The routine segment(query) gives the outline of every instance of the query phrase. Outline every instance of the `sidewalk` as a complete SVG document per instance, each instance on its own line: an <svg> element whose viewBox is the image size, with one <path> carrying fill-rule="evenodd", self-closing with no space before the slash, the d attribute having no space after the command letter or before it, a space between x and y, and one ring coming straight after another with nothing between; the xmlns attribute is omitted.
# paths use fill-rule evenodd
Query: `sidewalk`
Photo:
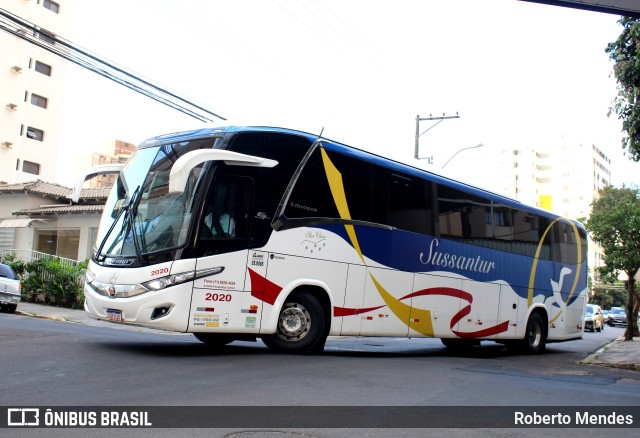
<svg viewBox="0 0 640 438"><path fill-rule="evenodd" d="M25 315L53 320L84 324L90 326L103 327L171 335L186 335L183 333L178 333L121 324L117 324L105 321L100 321L89 318L84 310L77 310L24 302L20 302L15 313ZM640 340L625 342L619 337L581 361L582 364L603 366L640 371Z"/></svg>
<svg viewBox="0 0 640 438"><path fill-rule="evenodd" d="M623 336L614 340L586 358L581 361L582 364L602 366L640 371L640 340L636 339L625 342Z"/></svg>

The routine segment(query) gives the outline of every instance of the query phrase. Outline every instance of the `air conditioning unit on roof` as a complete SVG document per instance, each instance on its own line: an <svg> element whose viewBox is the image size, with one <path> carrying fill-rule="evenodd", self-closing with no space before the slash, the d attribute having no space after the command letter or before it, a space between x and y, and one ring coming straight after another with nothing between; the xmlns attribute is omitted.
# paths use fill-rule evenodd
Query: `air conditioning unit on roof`
<svg viewBox="0 0 640 438"><path fill-rule="evenodd" d="M10 103L6 105L7 110L13 111L17 110L18 105L13 103Z"/></svg>
<svg viewBox="0 0 640 438"><path fill-rule="evenodd" d="M12 68L11 66L11 70L15 73L19 73L18 74L22 72L22 67L18 66L13 66Z"/></svg>

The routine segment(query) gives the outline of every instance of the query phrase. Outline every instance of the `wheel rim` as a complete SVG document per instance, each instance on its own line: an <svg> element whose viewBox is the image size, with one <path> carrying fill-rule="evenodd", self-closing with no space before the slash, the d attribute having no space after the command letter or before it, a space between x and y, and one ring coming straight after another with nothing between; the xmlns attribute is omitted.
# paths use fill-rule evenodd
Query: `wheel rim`
<svg viewBox="0 0 640 438"><path fill-rule="evenodd" d="M278 336L283 340L291 342L303 339L308 333L311 327L311 318L307 309L303 306L297 303L287 303L283 309L280 315L278 323Z"/></svg>
<svg viewBox="0 0 640 438"><path fill-rule="evenodd" d="M541 325L534 321L530 324L528 332L529 343L531 347L536 348L540 345L542 338L542 329Z"/></svg>

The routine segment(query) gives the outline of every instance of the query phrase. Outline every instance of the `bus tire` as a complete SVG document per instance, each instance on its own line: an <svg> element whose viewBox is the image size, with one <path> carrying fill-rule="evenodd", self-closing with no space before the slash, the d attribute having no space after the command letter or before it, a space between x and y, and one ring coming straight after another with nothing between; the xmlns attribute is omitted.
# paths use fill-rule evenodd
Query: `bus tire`
<svg viewBox="0 0 640 438"><path fill-rule="evenodd" d="M234 341L234 338L228 335L215 333L193 333L194 336L200 341L211 347L221 347L230 343Z"/></svg>
<svg viewBox="0 0 640 438"><path fill-rule="evenodd" d="M322 351L326 337L324 336L325 320L323 309L319 301L310 293L302 291L291 294L286 300L278 317L276 333L262 337L263 342L271 349L275 351L291 353L318 353Z"/></svg>
<svg viewBox="0 0 640 438"><path fill-rule="evenodd" d="M529 354L540 354L545 352L546 348L546 332L543 319L539 313L532 313L527 322L525 336L521 343L522 351Z"/></svg>

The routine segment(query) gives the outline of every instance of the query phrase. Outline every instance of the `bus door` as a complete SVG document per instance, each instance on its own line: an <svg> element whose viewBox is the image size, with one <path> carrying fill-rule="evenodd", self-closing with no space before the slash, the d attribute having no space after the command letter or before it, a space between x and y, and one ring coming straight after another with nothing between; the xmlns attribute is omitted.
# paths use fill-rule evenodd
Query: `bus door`
<svg viewBox="0 0 640 438"><path fill-rule="evenodd" d="M411 302L412 309L411 316L412 325L420 334L442 338L448 338L455 337L451 330L458 328L456 323L452 328L452 322L460 310L462 303L458 295L462 287L462 279L453 278L440 275L426 274L416 274ZM426 317L431 319L426 322L421 320ZM411 335L420 336L411 331Z"/></svg>
<svg viewBox="0 0 640 438"><path fill-rule="evenodd" d="M195 250L197 256L196 265L197 278L194 283L192 302L189 323L189 331L204 332L219 332L248 333L257 331L260 325L260 301L252 296L245 286L249 253L248 249L250 234L250 212L253 184L250 178L222 175L216 180L206 198L197 228L198 234Z"/></svg>
<svg viewBox="0 0 640 438"><path fill-rule="evenodd" d="M365 286L367 278L367 267L360 265L350 264L348 267L348 272L347 276L346 289L342 311L337 313L342 315L341 335L351 335L356 336L360 334L361 322L361 318L365 318L369 315L361 314L364 297Z"/></svg>
<svg viewBox="0 0 640 438"><path fill-rule="evenodd" d="M509 325L505 331L498 334L497 338L513 338L517 335L518 321L518 306L520 298L509 285L504 284L500 286L500 301L498 315L498 322Z"/></svg>
<svg viewBox="0 0 640 438"><path fill-rule="evenodd" d="M564 335L571 337L583 332L583 318L585 310L586 300L585 295L581 294L570 306L566 307L567 314L563 317L562 313L558 319L563 318L559 321L557 320L551 325L559 326L563 326L564 330Z"/></svg>
<svg viewBox="0 0 640 438"><path fill-rule="evenodd" d="M369 267L365 286L364 299L362 304L361 325L361 336L400 336L407 337L409 332L409 320L410 314L406 310L410 309L409 302L401 300L412 291L414 274L395 270Z"/></svg>
<svg viewBox="0 0 640 438"><path fill-rule="evenodd" d="M460 337L491 339L495 338L498 331L502 331L504 327L498 325L498 316L499 312L501 287L500 284L479 282L471 280L464 280L462 284L461 310L460 319L457 326L457 331Z"/></svg>

